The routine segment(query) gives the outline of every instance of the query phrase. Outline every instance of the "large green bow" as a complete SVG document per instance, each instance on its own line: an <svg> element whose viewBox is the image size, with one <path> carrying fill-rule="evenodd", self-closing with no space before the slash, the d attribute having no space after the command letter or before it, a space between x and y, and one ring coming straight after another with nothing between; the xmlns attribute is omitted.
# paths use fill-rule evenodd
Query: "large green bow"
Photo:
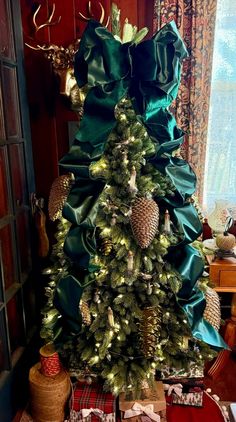
<svg viewBox="0 0 236 422"><path fill-rule="evenodd" d="M180 81L181 63L187 52L174 22L168 23L150 39L137 45L130 43L122 44L114 38L112 34L98 23L90 20L82 38L79 50L75 58L75 74L79 87L87 84L90 88L84 104L84 115L74 144L69 152L60 162L61 167L74 173L76 180L63 211L65 218L73 223L65 242L65 250L75 264L84 270L79 282L82 289L78 289L78 280L70 284L70 290L64 291L62 287L63 281L56 287L55 304L68 323L74 314L72 329L75 332L80 330L80 320L75 328L75 322L83 286L94 269L90 262L96 251L95 231L96 227L95 223L98 206L98 198L104 187L105 181L89 177L89 165L100 158L104 150L108 136L116 123L114 112L115 105L127 94L130 96L138 117L156 143L156 155L150 161L156 168L171 179L176 189L175 197L162 199L163 209L168 208L171 218L181 231L183 241L169 251L167 258L181 274L183 283L177 299L187 316L194 336L216 347L226 347L224 342L212 326L202 318L205 305L204 295L195 285L203 270L203 262L197 251L189 244L200 235L202 228L195 208L187 200L195 192L196 178L190 166L183 160L172 156L172 152L178 148L183 141L183 132L176 126L176 122L168 107L176 97ZM73 295L73 308L69 311L63 304L69 302L62 295Z"/></svg>

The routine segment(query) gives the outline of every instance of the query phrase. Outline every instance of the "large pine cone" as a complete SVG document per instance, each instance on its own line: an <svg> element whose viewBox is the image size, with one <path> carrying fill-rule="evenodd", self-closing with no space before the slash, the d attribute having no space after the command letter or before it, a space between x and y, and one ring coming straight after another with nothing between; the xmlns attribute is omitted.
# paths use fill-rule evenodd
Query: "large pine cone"
<svg viewBox="0 0 236 422"><path fill-rule="evenodd" d="M70 174L62 175L55 179L53 183L50 191L48 208L49 214L49 218L53 221L62 217L62 210L66 201L72 185L74 181L74 177L72 173L68 173Z"/></svg>
<svg viewBox="0 0 236 422"><path fill-rule="evenodd" d="M220 327L221 321L221 314L220 301L218 293L211 288L208 287L205 294L206 304L206 305L203 316L205 320L207 320L218 332Z"/></svg>
<svg viewBox="0 0 236 422"><path fill-rule="evenodd" d="M89 307L88 303L82 300L81 299L79 306L82 318L83 323L87 326L89 326L91 323L91 316Z"/></svg>
<svg viewBox="0 0 236 422"><path fill-rule="evenodd" d="M140 348L143 354L147 358L154 358L155 354L159 341L161 322L161 318L162 312L160 307L147 307L142 310L143 315L138 325L139 338L140 344Z"/></svg>
<svg viewBox="0 0 236 422"><path fill-rule="evenodd" d="M158 230L159 216L159 209L157 203L153 199L141 198L137 198L134 203L132 207L132 213L130 219L132 230L135 238L140 247L144 249L148 247L154 238Z"/></svg>

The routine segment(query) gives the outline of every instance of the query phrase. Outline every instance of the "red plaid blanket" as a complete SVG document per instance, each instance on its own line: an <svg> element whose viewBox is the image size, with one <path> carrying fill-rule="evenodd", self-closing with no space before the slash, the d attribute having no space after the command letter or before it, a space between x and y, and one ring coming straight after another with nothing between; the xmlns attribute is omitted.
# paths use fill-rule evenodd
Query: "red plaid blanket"
<svg viewBox="0 0 236 422"><path fill-rule="evenodd" d="M72 410L79 411L83 409L88 409L95 408L102 410L106 414L115 413L116 409L116 398L111 393L103 391L103 386L99 384L95 384L89 385L84 383L78 382L75 389L74 394L74 399L72 405Z"/></svg>

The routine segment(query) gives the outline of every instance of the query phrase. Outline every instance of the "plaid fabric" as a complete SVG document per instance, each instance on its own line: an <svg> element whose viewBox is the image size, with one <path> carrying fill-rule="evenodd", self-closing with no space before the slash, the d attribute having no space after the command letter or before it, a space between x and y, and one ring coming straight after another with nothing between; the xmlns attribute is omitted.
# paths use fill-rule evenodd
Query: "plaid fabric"
<svg viewBox="0 0 236 422"><path fill-rule="evenodd" d="M99 409L103 411L106 415L110 414L114 414L115 419L116 403L116 398L111 393L103 391L103 386L99 384L93 384L89 385L84 383L78 382L76 385L74 392L74 397L72 405L72 410L79 412L80 410L85 409ZM92 414L91 417L86 417L86 422L88 419L94 422L101 421L101 418Z"/></svg>

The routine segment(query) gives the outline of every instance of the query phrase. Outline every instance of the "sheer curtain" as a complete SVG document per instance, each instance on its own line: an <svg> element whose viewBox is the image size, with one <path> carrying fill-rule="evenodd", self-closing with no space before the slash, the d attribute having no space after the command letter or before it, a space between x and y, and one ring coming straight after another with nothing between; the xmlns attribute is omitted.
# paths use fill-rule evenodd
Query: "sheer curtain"
<svg viewBox="0 0 236 422"><path fill-rule="evenodd" d="M209 118L208 126L207 147L205 172L203 205L205 210L209 212L213 207L215 200L226 200L230 203L236 219L236 109L236 0L217 0L217 7L213 59L211 88Z"/></svg>
<svg viewBox="0 0 236 422"><path fill-rule="evenodd" d="M197 195L200 203L202 199L204 178L207 135L211 77L214 36L214 30L217 0L156 0L155 3L154 29L158 29L170 20L174 19L184 40L189 53L189 58L185 59L183 65L181 84L175 106L175 114L178 126L182 128L186 133L185 140L181 153L184 158L188 161L193 168L197 176Z"/></svg>

